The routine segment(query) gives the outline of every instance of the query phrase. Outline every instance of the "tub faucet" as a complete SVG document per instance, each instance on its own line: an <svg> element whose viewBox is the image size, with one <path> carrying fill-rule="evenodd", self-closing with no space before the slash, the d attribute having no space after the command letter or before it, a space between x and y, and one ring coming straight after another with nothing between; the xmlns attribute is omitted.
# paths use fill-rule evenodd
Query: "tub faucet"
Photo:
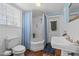
<svg viewBox="0 0 79 59"><path fill-rule="evenodd" d="M79 40L77 40L76 43L79 44Z"/></svg>
<svg viewBox="0 0 79 59"><path fill-rule="evenodd" d="M66 39L67 40L71 42L72 43L73 43L73 39L66 33L63 34L63 35Z"/></svg>
<svg viewBox="0 0 79 59"><path fill-rule="evenodd" d="M35 38L35 33L33 33L33 38Z"/></svg>

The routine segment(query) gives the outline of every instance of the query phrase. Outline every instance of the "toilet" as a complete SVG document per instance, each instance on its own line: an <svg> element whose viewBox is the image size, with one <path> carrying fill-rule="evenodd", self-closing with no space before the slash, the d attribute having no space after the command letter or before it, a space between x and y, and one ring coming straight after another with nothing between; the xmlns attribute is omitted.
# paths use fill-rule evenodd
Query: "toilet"
<svg viewBox="0 0 79 59"><path fill-rule="evenodd" d="M25 48L24 46L20 45L17 46L13 48L12 47L13 53L15 56L17 55L18 56L24 56Z"/></svg>
<svg viewBox="0 0 79 59"><path fill-rule="evenodd" d="M26 49L25 48L22 44L21 46L21 40L20 39L16 37L17 38L9 38L5 40L6 50L4 54L7 55L13 54L15 56L24 56L24 53ZM11 52L10 53L10 51L11 51Z"/></svg>

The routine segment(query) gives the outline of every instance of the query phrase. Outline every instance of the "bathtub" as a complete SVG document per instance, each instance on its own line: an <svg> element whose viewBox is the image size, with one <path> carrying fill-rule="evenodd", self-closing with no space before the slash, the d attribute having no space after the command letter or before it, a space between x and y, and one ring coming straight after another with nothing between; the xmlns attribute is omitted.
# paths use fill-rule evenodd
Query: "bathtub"
<svg viewBox="0 0 79 59"><path fill-rule="evenodd" d="M62 53L62 55L67 56L69 56L67 54L72 52L79 55L79 45L77 45L74 43L72 43L65 39L65 37L53 37L52 36L51 41L52 48L56 48L61 49Z"/></svg>
<svg viewBox="0 0 79 59"><path fill-rule="evenodd" d="M31 39L31 43L30 50L35 51L43 50L44 48L44 40L36 39L32 40Z"/></svg>

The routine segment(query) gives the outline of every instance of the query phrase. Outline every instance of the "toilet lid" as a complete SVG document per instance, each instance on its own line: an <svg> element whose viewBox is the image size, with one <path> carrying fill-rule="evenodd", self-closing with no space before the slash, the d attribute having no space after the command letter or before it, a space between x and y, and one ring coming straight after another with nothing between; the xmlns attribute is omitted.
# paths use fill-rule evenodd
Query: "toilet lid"
<svg viewBox="0 0 79 59"><path fill-rule="evenodd" d="M25 47L21 45L19 45L15 47L14 46L13 51L20 52L25 50Z"/></svg>

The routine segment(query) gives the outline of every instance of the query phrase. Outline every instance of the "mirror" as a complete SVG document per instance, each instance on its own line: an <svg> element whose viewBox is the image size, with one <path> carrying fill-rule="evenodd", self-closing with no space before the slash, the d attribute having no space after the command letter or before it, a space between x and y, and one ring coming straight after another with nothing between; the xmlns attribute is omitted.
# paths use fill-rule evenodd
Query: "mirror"
<svg viewBox="0 0 79 59"><path fill-rule="evenodd" d="M50 22L51 24L51 29L52 31L56 31L57 29L57 21L52 21Z"/></svg>
<svg viewBox="0 0 79 59"><path fill-rule="evenodd" d="M75 20L79 19L79 3L71 3L69 7L69 22L71 22Z"/></svg>

